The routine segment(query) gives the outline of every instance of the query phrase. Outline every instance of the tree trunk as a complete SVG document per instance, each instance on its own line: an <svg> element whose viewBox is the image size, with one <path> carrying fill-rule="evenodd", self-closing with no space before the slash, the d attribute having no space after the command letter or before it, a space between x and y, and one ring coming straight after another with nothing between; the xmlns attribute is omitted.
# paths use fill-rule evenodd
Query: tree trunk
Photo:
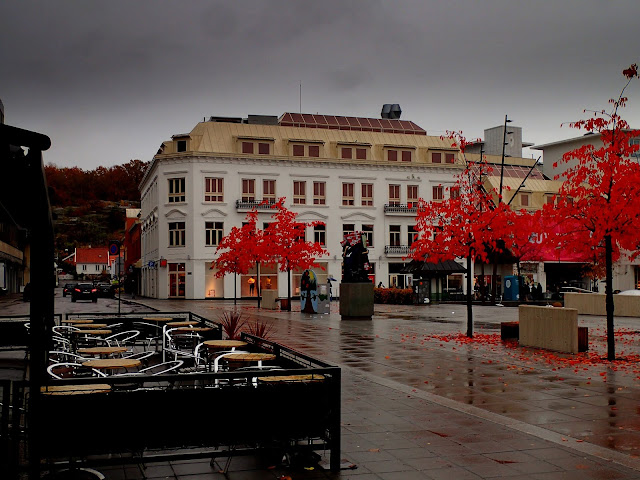
<svg viewBox="0 0 640 480"><path fill-rule="evenodd" d="M481 301L483 305L485 304L486 296L485 272L485 266L483 261L482 260L481 267L481 272L480 289L479 289L481 297Z"/></svg>
<svg viewBox="0 0 640 480"><path fill-rule="evenodd" d="M260 262L256 262L257 270L257 280L256 284L257 300L257 305L259 309L261 305L261 299L260 294L261 296L260 283Z"/></svg>
<svg viewBox="0 0 640 480"><path fill-rule="evenodd" d="M288 292L288 311L291 311L291 270L288 262L287 268Z"/></svg>
<svg viewBox="0 0 640 480"><path fill-rule="evenodd" d="M470 254L467 258L467 335L470 339L473 337L473 323L472 300L472 258Z"/></svg>
<svg viewBox="0 0 640 480"><path fill-rule="evenodd" d="M497 270L498 268L497 257L494 253L494 259L492 277L492 296L490 300L491 305L495 305L496 304L497 292Z"/></svg>
<svg viewBox="0 0 640 480"><path fill-rule="evenodd" d="M234 306L237 305L237 272L234 272Z"/></svg>
<svg viewBox="0 0 640 480"><path fill-rule="evenodd" d="M518 297L519 303L522 303L523 301L520 294L521 288L520 282L521 280L521 270L520 259L517 259L517 264L516 262L517 267L518 291Z"/></svg>
<svg viewBox="0 0 640 480"><path fill-rule="evenodd" d="M612 284L612 240L611 235L605 235L605 254L606 276L606 305L607 327L607 359L610 361L615 360L615 349L614 326L614 304Z"/></svg>

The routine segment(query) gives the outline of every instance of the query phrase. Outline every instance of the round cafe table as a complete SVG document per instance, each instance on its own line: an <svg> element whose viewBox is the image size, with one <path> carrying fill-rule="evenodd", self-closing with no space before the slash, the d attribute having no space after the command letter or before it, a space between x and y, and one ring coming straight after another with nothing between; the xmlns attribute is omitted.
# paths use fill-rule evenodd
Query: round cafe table
<svg viewBox="0 0 640 480"><path fill-rule="evenodd" d="M145 321L149 321L161 323L166 322L170 322L174 320L172 317L143 317L144 322Z"/></svg>
<svg viewBox="0 0 640 480"><path fill-rule="evenodd" d="M80 335L108 335L112 333L112 330L106 329L90 329L88 330L80 330L72 332L73 334Z"/></svg>
<svg viewBox="0 0 640 480"><path fill-rule="evenodd" d="M78 349L78 353L82 354L97 355L112 355L118 353L123 353L127 351L127 347L109 346L99 346L97 347L92 347L82 348Z"/></svg>
<svg viewBox="0 0 640 480"><path fill-rule="evenodd" d="M194 321L176 321L174 322L169 322L167 323L167 327L171 328L182 327L196 326L200 322Z"/></svg>
<svg viewBox="0 0 640 480"><path fill-rule="evenodd" d="M270 384L277 383L303 382L301 383L319 382L324 381L325 377L321 374L303 374L299 375L272 376L259 377L258 382Z"/></svg>
<svg viewBox="0 0 640 480"><path fill-rule="evenodd" d="M238 340L207 340L203 342L206 347L210 350L216 351L217 350L234 350L239 347L244 347L248 344L246 342Z"/></svg>
<svg viewBox="0 0 640 480"><path fill-rule="evenodd" d="M83 366L100 370L108 370L125 369L137 367L141 365L141 361L137 359L123 358L110 358L108 359L98 359L86 361L82 363Z"/></svg>
<svg viewBox="0 0 640 480"><path fill-rule="evenodd" d="M188 333L205 332L212 331L214 327L179 327L175 330L180 333Z"/></svg>
<svg viewBox="0 0 640 480"><path fill-rule="evenodd" d="M62 322L60 323L64 323L72 325L91 324L95 321L91 319L65 319L60 321Z"/></svg>
<svg viewBox="0 0 640 480"><path fill-rule="evenodd" d="M109 325L108 324L102 323L88 323L84 324L76 324L75 327L81 329L100 329L105 328Z"/></svg>
<svg viewBox="0 0 640 480"><path fill-rule="evenodd" d="M250 363L257 362L258 367L261 367L264 361L271 361L276 359L276 355L267 353L230 353L226 354L223 354L223 358L231 365L241 363ZM217 371L217 365L215 365L215 371Z"/></svg>
<svg viewBox="0 0 640 480"><path fill-rule="evenodd" d="M111 390L111 386L107 384L82 384L80 385L67 385L45 386L41 387L41 391L43 395L76 395L80 394L103 393L109 392Z"/></svg>

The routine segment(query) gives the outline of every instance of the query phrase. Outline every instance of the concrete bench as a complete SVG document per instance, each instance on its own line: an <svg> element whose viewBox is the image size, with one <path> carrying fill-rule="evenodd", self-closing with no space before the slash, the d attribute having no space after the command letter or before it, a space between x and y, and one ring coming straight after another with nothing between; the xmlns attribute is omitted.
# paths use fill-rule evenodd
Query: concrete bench
<svg viewBox="0 0 640 480"><path fill-rule="evenodd" d="M504 341L514 340L519 341L519 322L501 322L501 340ZM588 351L588 327L578 327L578 351L583 352Z"/></svg>
<svg viewBox="0 0 640 480"><path fill-rule="evenodd" d="M580 351L579 344L578 309L522 305L519 308L519 343L523 346L529 346L570 353L576 353ZM588 333L583 330L583 337L587 337Z"/></svg>

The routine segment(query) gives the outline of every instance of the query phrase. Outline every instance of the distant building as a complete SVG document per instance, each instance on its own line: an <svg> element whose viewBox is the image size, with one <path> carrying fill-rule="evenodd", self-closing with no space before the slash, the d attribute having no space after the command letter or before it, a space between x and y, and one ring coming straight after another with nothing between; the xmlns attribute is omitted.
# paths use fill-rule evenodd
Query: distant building
<svg viewBox="0 0 640 480"><path fill-rule="evenodd" d="M107 246L102 247L77 247L72 254L64 260L71 260L76 267L76 275L90 279L97 278L106 274L110 274L110 269L112 261Z"/></svg>

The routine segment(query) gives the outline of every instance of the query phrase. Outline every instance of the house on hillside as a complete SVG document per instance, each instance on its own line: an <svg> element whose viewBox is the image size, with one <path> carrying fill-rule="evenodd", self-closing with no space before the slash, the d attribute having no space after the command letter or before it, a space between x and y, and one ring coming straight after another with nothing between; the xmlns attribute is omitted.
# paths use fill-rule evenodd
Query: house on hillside
<svg viewBox="0 0 640 480"><path fill-rule="evenodd" d="M111 258L107 246L103 247L78 247L67 259L73 263L76 267L76 272L78 276L83 276L87 279L97 279L105 275L110 275Z"/></svg>

